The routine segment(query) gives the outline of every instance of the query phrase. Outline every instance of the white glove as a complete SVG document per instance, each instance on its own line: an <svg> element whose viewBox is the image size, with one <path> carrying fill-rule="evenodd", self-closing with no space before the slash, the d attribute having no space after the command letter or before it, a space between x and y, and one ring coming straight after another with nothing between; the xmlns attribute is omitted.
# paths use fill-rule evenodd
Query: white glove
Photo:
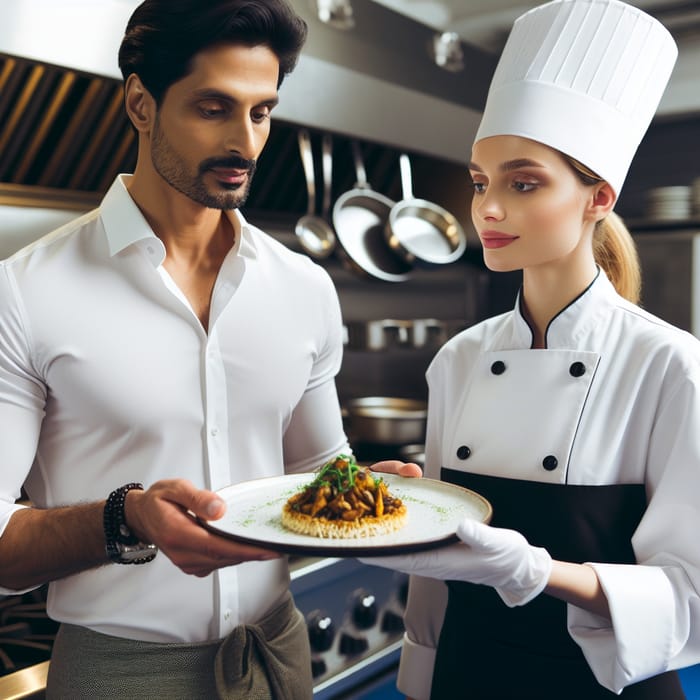
<svg viewBox="0 0 700 700"><path fill-rule="evenodd" d="M465 518L457 528L457 534L462 542L444 547L417 553L384 557L370 557L362 559L363 563L396 570L409 574L443 580L455 580L492 586L509 607L526 604L538 595L548 583L552 565L552 558L545 549L531 546L518 531L491 527L471 518Z"/></svg>

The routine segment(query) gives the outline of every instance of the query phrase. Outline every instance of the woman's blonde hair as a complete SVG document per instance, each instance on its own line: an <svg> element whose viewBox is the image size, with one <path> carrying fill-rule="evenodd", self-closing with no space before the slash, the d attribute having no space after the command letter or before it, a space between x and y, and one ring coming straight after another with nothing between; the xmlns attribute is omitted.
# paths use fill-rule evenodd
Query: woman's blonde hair
<svg viewBox="0 0 700 700"><path fill-rule="evenodd" d="M615 212L610 212L607 216L596 224L593 241L594 259L608 277L620 295L635 304L639 303L641 292L641 272L638 254L633 238L621 218ZM585 185L593 185L604 180L577 160L563 154L562 155Z"/></svg>

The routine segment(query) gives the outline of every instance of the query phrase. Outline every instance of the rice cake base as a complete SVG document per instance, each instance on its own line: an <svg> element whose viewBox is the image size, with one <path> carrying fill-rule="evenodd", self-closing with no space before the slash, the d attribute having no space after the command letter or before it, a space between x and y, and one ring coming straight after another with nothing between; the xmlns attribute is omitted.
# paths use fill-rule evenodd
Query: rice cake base
<svg viewBox="0 0 700 700"><path fill-rule="evenodd" d="M389 515L380 517L368 516L353 521L331 520L321 517L314 517L294 510L290 504L286 503L283 507L281 521L284 527L296 533L320 538L337 539L358 539L387 534L397 531L405 525L407 514L407 510L404 504L395 512Z"/></svg>

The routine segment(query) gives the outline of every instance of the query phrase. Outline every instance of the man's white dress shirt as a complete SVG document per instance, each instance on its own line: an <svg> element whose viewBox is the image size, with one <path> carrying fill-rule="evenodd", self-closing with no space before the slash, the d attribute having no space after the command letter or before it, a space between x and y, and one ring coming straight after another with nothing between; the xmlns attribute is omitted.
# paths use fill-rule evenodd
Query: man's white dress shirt
<svg viewBox="0 0 700 700"><path fill-rule="evenodd" d="M242 232L225 259L213 289L208 333L204 329L187 300L162 265L166 252L126 190L127 175L118 177L98 208L20 251L0 265L0 534L4 531L23 483L35 507L43 508L98 501L126 482L139 481L147 487L159 479L186 477L198 487L215 490L236 482L315 468L346 448L334 379L342 360L342 324L337 296L327 272L304 256L292 252L233 212ZM183 574L161 553L147 566L107 565L51 583L47 605L51 617L104 633L146 641L191 642L220 638L239 624L258 620L277 603L289 584L286 559L246 563L200 578Z"/></svg>

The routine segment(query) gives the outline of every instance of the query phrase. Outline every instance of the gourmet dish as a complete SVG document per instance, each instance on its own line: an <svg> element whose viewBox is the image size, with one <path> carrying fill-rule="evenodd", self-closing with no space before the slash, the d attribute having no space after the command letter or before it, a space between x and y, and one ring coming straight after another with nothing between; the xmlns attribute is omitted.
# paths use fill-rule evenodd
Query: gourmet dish
<svg viewBox="0 0 700 700"><path fill-rule="evenodd" d="M389 533L398 530L405 524L407 511L402 501L389 493L386 482L367 468L359 466L352 456L340 455L322 467L312 482L288 499L283 508L282 523L285 527L297 533L324 538L358 538Z"/></svg>

